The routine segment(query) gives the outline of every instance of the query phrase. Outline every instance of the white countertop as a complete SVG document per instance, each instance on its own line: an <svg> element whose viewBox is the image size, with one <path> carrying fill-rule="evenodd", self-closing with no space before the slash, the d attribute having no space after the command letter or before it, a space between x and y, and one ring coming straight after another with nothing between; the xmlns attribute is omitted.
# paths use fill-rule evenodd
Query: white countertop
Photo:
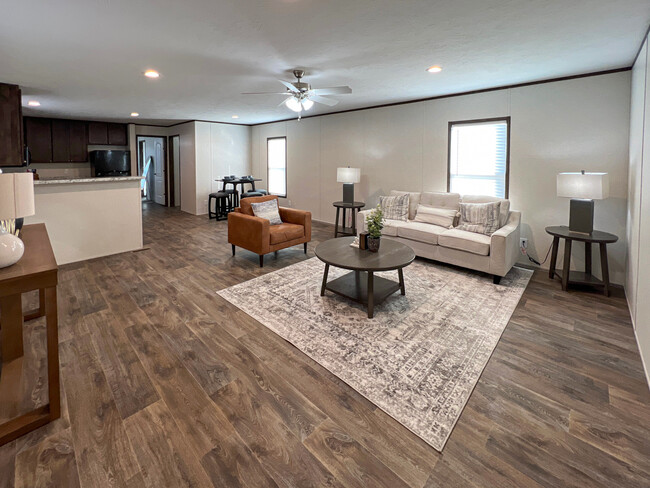
<svg viewBox="0 0 650 488"><path fill-rule="evenodd" d="M107 177L75 178L64 178L60 177L56 178L45 178L34 181L34 185L43 185L66 184L95 183L102 183L117 182L141 180L143 176L124 176L120 177Z"/></svg>

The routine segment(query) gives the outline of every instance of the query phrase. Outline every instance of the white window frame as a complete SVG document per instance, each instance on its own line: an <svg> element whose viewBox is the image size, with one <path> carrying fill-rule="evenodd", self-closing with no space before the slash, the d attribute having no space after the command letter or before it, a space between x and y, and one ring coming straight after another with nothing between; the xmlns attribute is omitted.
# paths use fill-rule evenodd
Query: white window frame
<svg viewBox="0 0 650 488"><path fill-rule="evenodd" d="M287 175L287 136L281 136L279 137L271 137L267 138L267 174L268 190L269 194L277 196L283 198L287 198L287 186L288 182ZM269 164L269 145L270 141L280 139L284 139L284 170L285 190L284 194L277 193L272 191L271 184L271 180L269 176L270 165Z"/></svg>
<svg viewBox="0 0 650 488"><path fill-rule="evenodd" d="M498 198L509 198L509 185L510 163L510 137L511 119L508 115L504 117L457 121L451 121L448 125L448 153L447 176L447 191L451 191L452 178L454 177L451 170L452 164L452 130L454 126L465 125L475 125L495 123L506 123L506 146L504 182L504 195L492 195ZM476 179L481 178L477 174Z"/></svg>

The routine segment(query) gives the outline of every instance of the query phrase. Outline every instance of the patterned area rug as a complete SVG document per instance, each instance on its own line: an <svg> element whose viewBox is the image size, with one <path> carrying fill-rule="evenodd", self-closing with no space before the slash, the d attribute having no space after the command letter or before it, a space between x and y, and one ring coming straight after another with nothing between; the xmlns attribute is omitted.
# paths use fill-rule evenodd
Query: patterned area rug
<svg viewBox="0 0 650 488"><path fill-rule="evenodd" d="M365 308L328 291L325 297L319 297L324 264L315 257L305 261L223 290L219 294L289 342L340 378L436 449L442 450L448 438L530 279L532 271L515 267L495 286L489 276L418 260L404 269L406 296L397 293L375 308L375 317L368 320ZM332 280L349 271L331 267L328 279ZM397 281L397 271L377 274Z"/></svg>

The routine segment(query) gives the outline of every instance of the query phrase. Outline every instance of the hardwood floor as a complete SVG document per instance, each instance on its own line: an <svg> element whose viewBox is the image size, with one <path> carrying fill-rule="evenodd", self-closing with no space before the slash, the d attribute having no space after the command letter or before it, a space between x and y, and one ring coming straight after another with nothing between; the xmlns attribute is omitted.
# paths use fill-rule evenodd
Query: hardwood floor
<svg viewBox="0 0 650 488"><path fill-rule="evenodd" d="M311 257L316 244L332 236L333 228L316 222L307 257L300 246L269 255L262 270L256 255L240 250L234 258L226 241L226 224L152 205L144 209L145 250L61 267L59 293L62 418L0 448L0 487L282 487L286 486L427 487L647 487L650 483L650 397L624 299L573 291L565 293L542 272L536 272L442 453L437 452L330 373L219 296L215 291ZM46 395L43 318L25 325L25 377L17 396L22 409L42 401ZM15 413L14 404L0 398L0 418Z"/></svg>

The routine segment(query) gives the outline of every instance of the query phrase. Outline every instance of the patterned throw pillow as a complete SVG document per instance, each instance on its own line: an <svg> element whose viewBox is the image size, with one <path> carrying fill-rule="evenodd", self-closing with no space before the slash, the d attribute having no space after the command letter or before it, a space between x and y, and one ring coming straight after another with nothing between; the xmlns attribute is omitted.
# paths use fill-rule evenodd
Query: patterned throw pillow
<svg viewBox="0 0 650 488"><path fill-rule="evenodd" d="M460 203L461 219L457 229L486 235L490 236L500 228L499 220L500 210L500 201L488 203Z"/></svg>
<svg viewBox="0 0 650 488"><path fill-rule="evenodd" d="M455 209L449 209L432 207L424 205L418 205L414 221L419 222L432 224L447 228L452 228L457 212Z"/></svg>
<svg viewBox="0 0 650 488"><path fill-rule="evenodd" d="M409 209L409 194L397 196L380 196L380 205L385 219L407 221Z"/></svg>
<svg viewBox="0 0 650 488"><path fill-rule="evenodd" d="M278 204L277 200L274 199L263 202L255 203L251 203L251 207L253 212L255 216L269 220L271 225L283 224L279 214Z"/></svg>

